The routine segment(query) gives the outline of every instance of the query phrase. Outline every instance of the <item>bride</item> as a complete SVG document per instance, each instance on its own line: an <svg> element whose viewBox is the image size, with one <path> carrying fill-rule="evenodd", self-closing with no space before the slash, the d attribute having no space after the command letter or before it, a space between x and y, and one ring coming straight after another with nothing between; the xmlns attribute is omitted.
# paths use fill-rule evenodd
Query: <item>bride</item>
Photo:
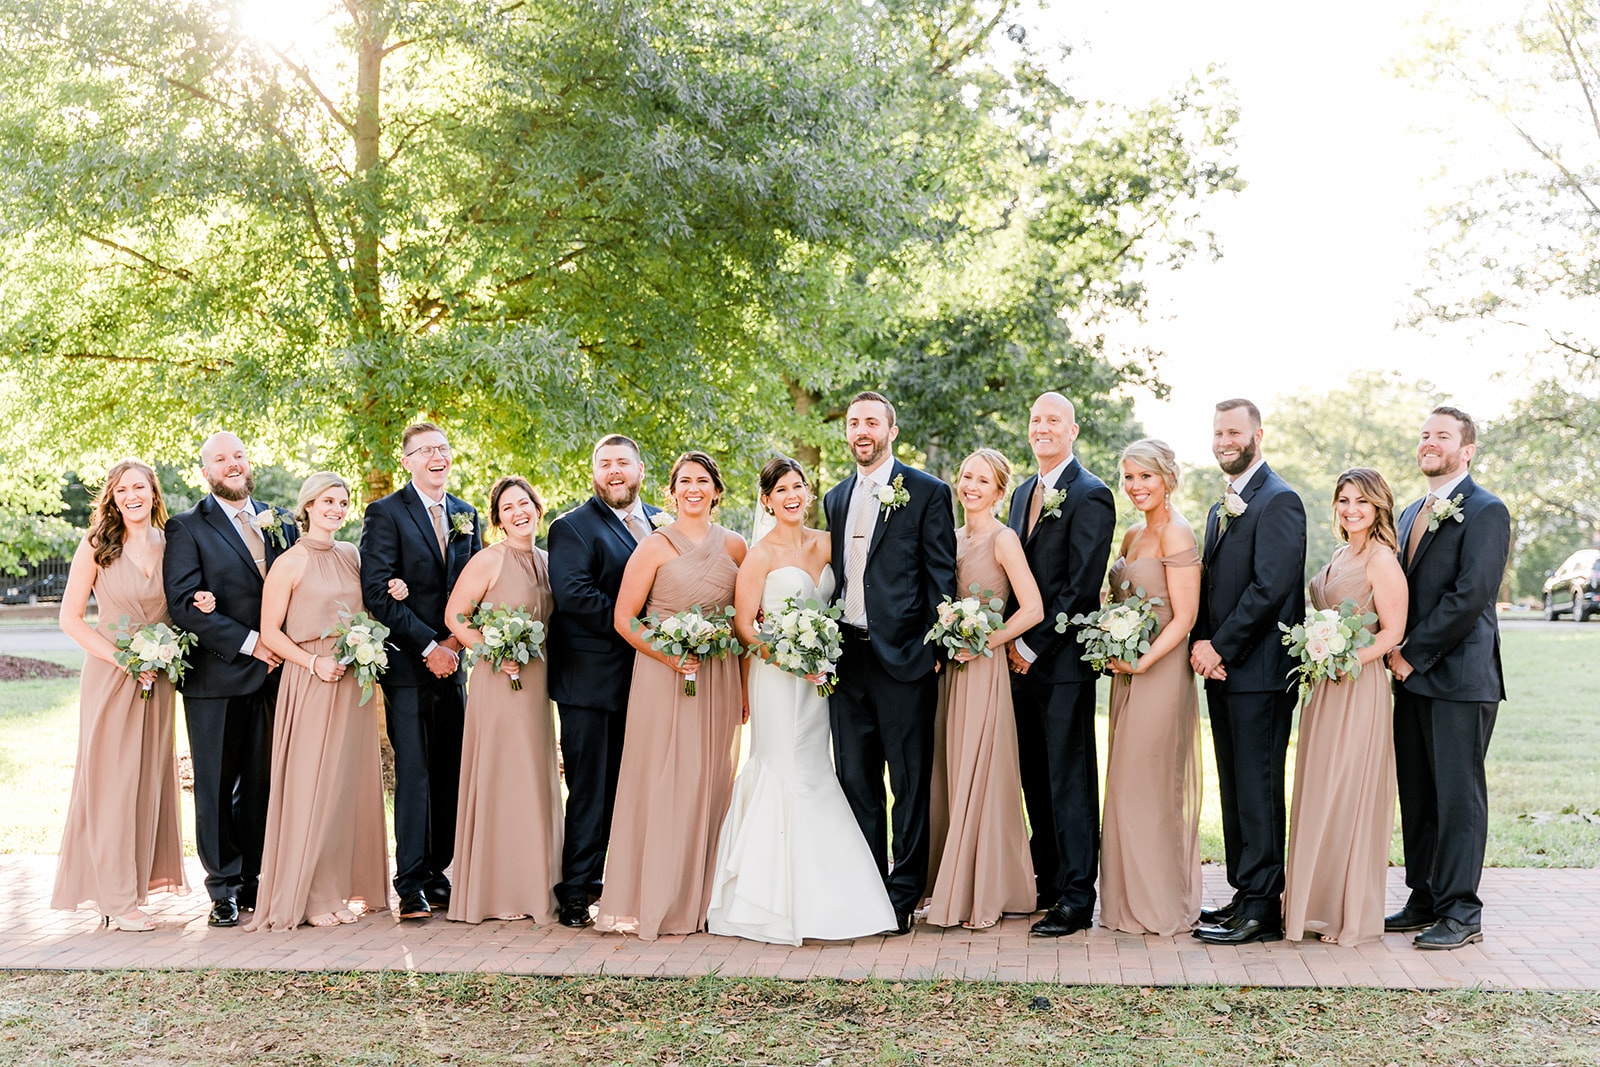
<svg viewBox="0 0 1600 1067"><path fill-rule="evenodd" d="M798 678L758 658L752 662L748 682L751 733L749 756L735 784L732 802L721 829L706 927L712 933L798 946L804 938L847 939L894 929L897 920L878 871L836 777L832 762L827 700L816 692L822 677ZM776 520L774 528L753 545L739 571L735 592L735 628L741 642L756 644L757 612L779 612L789 596L826 604L835 589L829 536L804 526L804 515L812 499L801 464L780 456L767 463L760 475L761 507Z"/></svg>

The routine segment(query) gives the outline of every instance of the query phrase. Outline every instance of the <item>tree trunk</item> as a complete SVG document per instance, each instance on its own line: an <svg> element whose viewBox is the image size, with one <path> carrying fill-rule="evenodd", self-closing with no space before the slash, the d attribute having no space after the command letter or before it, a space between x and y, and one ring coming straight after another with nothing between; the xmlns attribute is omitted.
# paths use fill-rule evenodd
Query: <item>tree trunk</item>
<svg viewBox="0 0 1600 1067"><path fill-rule="evenodd" d="M382 231L381 116L381 69L387 33L387 20L379 15L377 0L368 0L353 7L359 35L354 138L356 160L354 209L351 221L354 254L351 274L357 332L361 340L376 340L383 332L383 312L381 298L380 240Z"/></svg>
<svg viewBox="0 0 1600 1067"><path fill-rule="evenodd" d="M808 472L808 476L813 488L813 497L806 519L807 524L815 528L821 528L821 488L820 484L822 453L821 447L797 437L791 442L794 456ZM803 419L808 416L820 398L818 394L807 389L795 380L785 377L784 381L789 390L796 415Z"/></svg>

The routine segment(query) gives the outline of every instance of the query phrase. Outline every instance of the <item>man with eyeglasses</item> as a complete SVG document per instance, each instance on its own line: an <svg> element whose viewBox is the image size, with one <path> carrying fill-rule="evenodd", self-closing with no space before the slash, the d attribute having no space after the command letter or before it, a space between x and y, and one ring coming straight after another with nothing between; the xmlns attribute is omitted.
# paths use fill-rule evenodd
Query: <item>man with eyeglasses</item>
<svg viewBox="0 0 1600 1067"><path fill-rule="evenodd" d="M483 547L477 511L445 490L453 457L445 433L431 422L408 425L402 435L401 462L412 478L408 485L366 507L360 541L362 590L366 609L391 629L390 642L397 650L381 680L388 732L395 758L395 788L396 888L400 919L423 919L449 905L450 885L444 872L452 860L464 717L464 675L460 643L447 629L443 613L452 588L468 560ZM389 580L402 578L410 592L402 602L389 595Z"/></svg>

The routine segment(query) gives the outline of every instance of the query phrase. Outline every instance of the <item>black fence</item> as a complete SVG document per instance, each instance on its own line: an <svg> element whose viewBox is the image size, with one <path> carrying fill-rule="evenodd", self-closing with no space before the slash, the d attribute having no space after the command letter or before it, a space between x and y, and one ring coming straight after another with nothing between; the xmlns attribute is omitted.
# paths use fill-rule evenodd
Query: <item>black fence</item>
<svg viewBox="0 0 1600 1067"><path fill-rule="evenodd" d="M8 605L60 601L66 586L70 560L66 558L54 558L38 561L26 561L22 564L25 572L21 575L0 575L0 602Z"/></svg>

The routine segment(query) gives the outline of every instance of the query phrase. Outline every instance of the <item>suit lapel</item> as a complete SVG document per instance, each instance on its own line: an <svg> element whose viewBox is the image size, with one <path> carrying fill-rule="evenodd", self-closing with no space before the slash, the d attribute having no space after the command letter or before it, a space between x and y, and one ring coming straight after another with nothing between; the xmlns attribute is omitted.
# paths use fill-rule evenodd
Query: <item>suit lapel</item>
<svg viewBox="0 0 1600 1067"><path fill-rule="evenodd" d="M1033 487L1038 480L1038 475L1036 474L1024 480L1014 492L1007 518L1007 524L1021 539L1024 533L1029 500L1033 491Z"/></svg>
<svg viewBox="0 0 1600 1067"><path fill-rule="evenodd" d="M893 519L893 511L886 510L884 505L878 504L873 530L867 554L868 561L876 550L884 535L889 521ZM902 464L898 461L892 461L887 484L892 486L896 476L902 472Z"/></svg>
<svg viewBox="0 0 1600 1067"><path fill-rule="evenodd" d="M1416 564L1420 561L1437 534L1438 527L1424 531L1409 565L1404 567L1408 576ZM1462 497L1462 508L1477 488L1469 475L1456 485L1451 497L1441 499L1435 506L1435 511L1442 504L1458 495ZM1420 516L1422 501L1419 500L1413 507L1416 513L1406 527L1405 539L1401 541L1402 545L1409 544L1409 538L1416 521ZM1402 558L1403 566L1406 561Z"/></svg>
<svg viewBox="0 0 1600 1067"><path fill-rule="evenodd" d="M617 517L612 509L596 496L592 496L590 500L603 525L618 541L626 552L631 553L638 543L625 526ZM649 514L648 506L646 506L647 519Z"/></svg>
<svg viewBox="0 0 1600 1067"><path fill-rule="evenodd" d="M440 550L436 534L427 509L414 485L409 485L400 492L403 504L423 535L426 542L432 547L434 555L442 567L446 566L446 559ZM446 546L449 542L449 494L445 496Z"/></svg>
<svg viewBox="0 0 1600 1067"><path fill-rule="evenodd" d="M273 563L283 550L277 547L277 538L263 533L263 538L265 549L264 568L269 570ZM252 500L253 504L257 505L254 510L256 514L269 510L271 506ZM279 516L280 524L284 521L281 515ZM288 535L280 534L286 541Z"/></svg>
<svg viewBox="0 0 1600 1067"><path fill-rule="evenodd" d="M1211 506L1206 520L1204 562L1209 563L1213 556L1223 531L1218 530L1221 507L1220 503Z"/></svg>
<svg viewBox="0 0 1600 1067"><path fill-rule="evenodd" d="M214 527L248 565L250 573L260 578L260 573L240 533L224 509L213 496L208 496L204 503L205 516L209 524ZM270 560L271 547L268 545L268 559Z"/></svg>
<svg viewBox="0 0 1600 1067"><path fill-rule="evenodd" d="M1225 526L1221 523L1222 501L1213 507L1207 522L1207 545L1211 546L1220 542L1234 526L1248 514L1248 507L1265 483L1270 473L1270 467L1263 463L1238 494L1247 507L1246 513L1229 519ZM1205 558L1209 559L1212 552L1208 551Z"/></svg>

